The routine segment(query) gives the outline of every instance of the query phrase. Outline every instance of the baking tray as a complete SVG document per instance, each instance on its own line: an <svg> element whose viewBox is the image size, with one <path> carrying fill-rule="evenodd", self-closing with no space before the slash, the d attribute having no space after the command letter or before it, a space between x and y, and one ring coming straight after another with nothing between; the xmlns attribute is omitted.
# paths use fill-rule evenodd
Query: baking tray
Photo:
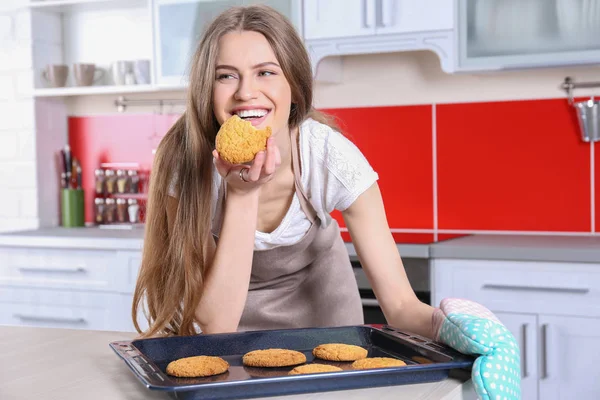
<svg viewBox="0 0 600 400"><path fill-rule="evenodd" d="M430 382L446 379L451 369L463 369L472 367L474 359L417 335L406 333L385 325L361 325L343 327L270 330L220 334L204 334L192 336L158 338L111 342L110 346L128 366L139 380L149 389L171 392L172 397L184 400L215 399L234 399L317 392ZM306 355L307 363L316 362L340 366L343 371L301 375L286 375L294 367L276 368L255 368L243 366L241 357L249 351L268 348L282 348L300 351ZM342 343L358 345L368 349L368 357L393 357L405 361L407 366L365 370L352 370L350 362L330 362L314 359L312 349L322 343ZM177 359L198 355L220 356L230 364L229 372L211 377L201 378L178 378L167 375L165 371L168 363Z"/></svg>

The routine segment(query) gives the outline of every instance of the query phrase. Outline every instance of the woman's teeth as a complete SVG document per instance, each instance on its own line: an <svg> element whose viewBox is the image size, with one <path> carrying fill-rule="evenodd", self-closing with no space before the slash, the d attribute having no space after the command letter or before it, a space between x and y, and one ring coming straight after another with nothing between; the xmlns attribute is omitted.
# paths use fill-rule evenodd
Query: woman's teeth
<svg viewBox="0 0 600 400"><path fill-rule="evenodd" d="M240 118L260 118L266 115L268 112L267 110L263 110L259 109L260 110L242 110L235 112Z"/></svg>

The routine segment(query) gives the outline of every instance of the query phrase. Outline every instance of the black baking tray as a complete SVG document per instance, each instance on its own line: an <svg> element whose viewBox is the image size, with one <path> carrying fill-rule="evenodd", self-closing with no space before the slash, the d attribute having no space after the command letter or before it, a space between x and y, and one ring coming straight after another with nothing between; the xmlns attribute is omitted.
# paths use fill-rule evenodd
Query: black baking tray
<svg viewBox="0 0 600 400"><path fill-rule="evenodd" d="M431 382L446 379L451 369L470 369L474 359L420 336L406 333L385 325L360 325L343 327L270 330L221 334L204 334L193 336L158 338L113 342L109 345L148 389L171 392L172 397L185 400L214 399L234 399L317 392ZM254 368L243 366L241 357L249 351L268 348L282 348L300 351L306 355L307 363L316 362L340 366L344 371L290 376L288 372L294 367L276 368ZM350 362L330 362L314 359L312 349L322 343L341 343L357 345L368 349L368 357L391 357L403 360L407 366L365 370L352 370ZM167 375L165 371L168 363L177 359L197 355L220 356L230 364L228 372L208 378L178 378Z"/></svg>

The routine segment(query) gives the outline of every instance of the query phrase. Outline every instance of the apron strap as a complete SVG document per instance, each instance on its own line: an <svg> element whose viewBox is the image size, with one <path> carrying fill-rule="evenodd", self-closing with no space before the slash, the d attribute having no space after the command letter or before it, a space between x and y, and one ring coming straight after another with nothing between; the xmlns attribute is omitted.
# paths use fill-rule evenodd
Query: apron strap
<svg viewBox="0 0 600 400"><path fill-rule="evenodd" d="M291 135L292 168L293 169L296 191L301 207L304 212L311 223L314 223L317 214L310 202L301 184L301 172L302 174L299 147L299 136L300 126L292 130Z"/></svg>

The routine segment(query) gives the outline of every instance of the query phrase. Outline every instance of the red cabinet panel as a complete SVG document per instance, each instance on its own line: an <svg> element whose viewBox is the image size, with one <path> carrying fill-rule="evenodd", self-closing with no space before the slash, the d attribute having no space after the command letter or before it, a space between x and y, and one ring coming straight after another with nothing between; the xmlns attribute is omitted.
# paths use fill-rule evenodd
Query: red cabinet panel
<svg viewBox="0 0 600 400"><path fill-rule="evenodd" d="M371 107L359 108L331 109L322 110L336 117L344 134L358 146L379 175L379 184L383 199L390 228L433 229L432 117L430 105L422 106Z"/></svg>
<svg viewBox="0 0 600 400"><path fill-rule="evenodd" d="M580 140L574 112L564 99L549 100L459 104L441 105L437 107L437 129L439 229L563 231L590 231L590 163L589 146Z"/></svg>

